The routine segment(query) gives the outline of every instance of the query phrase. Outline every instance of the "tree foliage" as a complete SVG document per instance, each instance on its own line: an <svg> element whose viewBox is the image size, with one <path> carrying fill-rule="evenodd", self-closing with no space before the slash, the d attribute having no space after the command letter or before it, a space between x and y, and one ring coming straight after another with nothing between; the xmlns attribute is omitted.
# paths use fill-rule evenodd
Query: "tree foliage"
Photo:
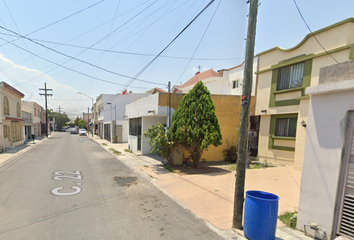
<svg viewBox="0 0 354 240"><path fill-rule="evenodd" d="M77 117L74 122L75 124L75 126L79 126L79 121L81 120Z"/></svg>
<svg viewBox="0 0 354 240"><path fill-rule="evenodd" d="M85 120L79 120L77 127L78 126L81 130L81 128L85 128L86 130L86 126L87 124Z"/></svg>
<svg viewBox="0 0 354 240"><path fill-rule="evenodd" d="M211 145L217 146L222 144L222 137L219 123L215 111L215 107L209 91L201 81L200 81L182 99L177 110L172 117L172 126L169 132L170 137L174 142L182 145L189 151L191 159L193 160L195 167L199 167L199 162L204 150L208 148Z"/></svg>
<svg viewBox="0 0 354 240"><path fill-rule="evenodd" d="M70 120L66 114L65 114L54 112L55 113L51 113L54 118L55 116L57 127L58 130L63 129L61 128L67 125L67 122L71 121Z"/></svg>
<svg viewBox="0 0 354 240"><path fill-rule="evenodd" d="M169 164L173 165L172 157L173 151L173 142L169 140L169 139L162 124L161 123L157 123L157 124L150 125L147 130L147 131L144 132L144 136L148 138L149 138L148 142L151 147L151 153L156 153L160 154L162 158L168 160Z"/></svg>

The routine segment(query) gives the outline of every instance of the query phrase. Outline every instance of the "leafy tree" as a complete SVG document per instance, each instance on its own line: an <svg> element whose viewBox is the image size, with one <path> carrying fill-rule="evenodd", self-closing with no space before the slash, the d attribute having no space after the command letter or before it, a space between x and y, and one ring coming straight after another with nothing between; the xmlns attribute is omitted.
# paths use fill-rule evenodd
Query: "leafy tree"
<svg viewBox="0 0 354 240"><path fill-rule="evenodd" d="M58 113L54 112L53 114L52 112L52 117L53 115L56 119L57 128L60 130L61 129L68 124L66 123L70 121L70 120L66 114Z"/></svg>
<svg viewBox="0 0 354 240"><path fill-rule="evenodd" d="M87 124L85 120L79 120L78 125L79 128L85 128L86 130L86 124Z"/></svg>
<svg viewBox="0 0 354 240"><path fill-rule="evenodd" d="M194 167L198 168L200 160L204 150L207 150L210 145L219 146L222 142L222 137L220 127L218 123L218 119L215 112L215 107L211 98L211 94L201 81L200 81L182 99L177 110L172 117L172 126L169 132L170 138L176 143L178 143L185 147L189 152L190 156L194 163Z"/></svg>
<svg viewBox="0 0 354 240"><path fill-rule="evenodd" d="M168 164L173 165L172 155L173 153L173 142L169 140L168 136L165 132L164 126L160 123L150 125L147 130L147 131L144 132L144 136L150 139L148 142L150 144L151 148L151 153L158 153L163 158L161 159L165 159L170 163Z"/></svg>
<svg viewBox="0 0 354 240"><path fill-rule="evenodd" d="M75 124L75 126L79 126L79 121L81 120L77 117L74 122Z"/></svg>

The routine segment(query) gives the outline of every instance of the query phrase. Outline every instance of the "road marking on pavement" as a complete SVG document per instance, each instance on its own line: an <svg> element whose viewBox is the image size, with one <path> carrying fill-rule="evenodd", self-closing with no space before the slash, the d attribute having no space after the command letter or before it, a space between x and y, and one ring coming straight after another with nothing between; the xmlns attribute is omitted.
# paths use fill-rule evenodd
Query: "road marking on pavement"
<svg viewBox="0 0 354 240"><path fill-rule="evenodd" d="M66 196L73 195L77 194L81 192L81 188L77 187L70 187L76 191L73 192L69 192L67 193L63 192L65 193L60 193L59 190L65 189L62 187L57 187L59 188L55 188L50 191L55 195L60 196Z"/></svg>
<svg viewBox="0 0 354 240"><path fill-rule="evenodd" d="M70 179L81 180L83 179L80 171L75 171L71 172L67 171L58 171L53 173L55 175L57 175L52 179L59 181L65 180L64 178ZM60 192L58 191L65 189L62 187L58 187L51 190L51 193L58 196L68 196L77 194L81 192L83 190L79 187L74 186L70 188L76 190L73 192ZM81 186L83 184L81 183L76 183L77 186Z"/></svg>

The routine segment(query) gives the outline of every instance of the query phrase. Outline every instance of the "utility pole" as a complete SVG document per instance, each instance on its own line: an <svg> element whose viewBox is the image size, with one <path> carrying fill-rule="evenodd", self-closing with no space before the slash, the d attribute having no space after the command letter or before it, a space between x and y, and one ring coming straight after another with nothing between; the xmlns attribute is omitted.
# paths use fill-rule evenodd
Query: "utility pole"
<svg viewBox="0 0 354 240"><path fill-rule="evenodd" d="M171 83L169 80L168 85L168 124L169 122L168 127L170 128L172 124L171 123Z"/></svg>
<svg viewBox="0 0 354 240"><path fill-rule="evenodd" d="M87 115L88 113L87 118L87 135L89 132L89 108L88 106L88 110Z"/></svg>
<svg viewBox="0 0 354 240"><path fill-rule="evenodd" d="M246 46L245 64L244 75L243 94L241 102L240 124L239 128L238 139L238 149L236 175L236 180L234 198L233 227L237 229L242 229L243 206L244 202L244 190L246 169L245 168L247 156L248 131L249 119L249 108L251 97L253 71L254 49L255 41L256 27L258 4L258 0L249 0L250 6L249 12L248 27Z"/></svg>
<svg viewBox="0 0 354 240"><path fill-rule="evenodd" d="M45 88L43 89L38 89L42 91L44 90L45 91L44 95L43 93L38 94L41 96L45 96L45 105L46 117L45 115L46 119L46 137L48 137L48 121L47 106L47 96L53 96L53 94L48 94L47 91L54 91L51 89L47 89L46 86L46 82L45 84Z"/></svg>
<svg viewBox="0 0 354 240"><path fill-rule="evenodd" d="M61 109L59 104L59 114L62 112L60 111Z"/></svg>

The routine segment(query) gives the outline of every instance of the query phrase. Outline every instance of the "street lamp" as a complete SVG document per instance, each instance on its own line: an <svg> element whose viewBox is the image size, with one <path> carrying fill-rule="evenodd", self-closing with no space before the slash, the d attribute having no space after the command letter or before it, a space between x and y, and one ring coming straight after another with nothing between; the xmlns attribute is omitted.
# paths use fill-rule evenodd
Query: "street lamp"
<svg viewBox="0 0 354 240"><path fill-rule="evenodd" d="M92 128L91 126L92 130L92 138L93 136L93 130L94 132L93 125L93 114L94 116L93 111L93 98L83 93L79 92L77 93L80 94L81 94L91 99L92 101L92 106L91 111L92 117L91 115ZM88 118L89 120L89 115Z"/></svg>

